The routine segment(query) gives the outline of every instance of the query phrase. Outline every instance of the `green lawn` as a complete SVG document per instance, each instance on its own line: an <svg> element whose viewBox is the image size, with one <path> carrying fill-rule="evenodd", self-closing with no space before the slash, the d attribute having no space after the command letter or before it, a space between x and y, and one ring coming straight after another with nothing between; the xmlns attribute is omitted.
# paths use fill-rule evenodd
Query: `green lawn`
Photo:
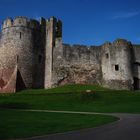
<svg viewBox="0 0 140 140"><path fill-rule="evenodd" d="M102 112L115 112L136 113L140 113L140 92L138 91L116 91L110 90L96 86L88 85L69 85L65 86L52 89L46 90L26 90L15 94L11 94L3 96L0 96L0 107L3 108L17 108L36 109L40 109L59 110L80 111ZM83 90L84 91L88 89L93 90L94 94L90 96L83 94Z"/></svg>
<svg viewBox="0 0 140 140"><path fill-rule="evenodd" d="M67 131L80 129L98 126L104 124L112 122L117 120L117 118L109 116L97 115L90 115L70 114L51 113L37 112L30 112L11 110L0 110L0 139L2 140L7 139L11 139L27 137L43 135L61 132L65 132Z"/></svg>
<svg viewBox="0 0 140 140"><path fill-rule="evenodd" d="M59 87L47 90L40 89L38 90L27 90L12 94L0 94L0 139L18 138L23 137L27 137L39 135L50 134L58 132L63 132L71 130L75 130L85 128L93 127L97 126L117 120L118 119L110 116L96 115L91 115L69 114L50 113L38 112L27 112L20 109L38 109L71 111L76 111L99 112L112 112L135 113L140 113L140 91L115 91L104 88L98 86L86 85L67 85L65 86ZM84 90L92 90L94 94L86 94ZM11 110L13 109L18 109L20 110Z"/></svg>

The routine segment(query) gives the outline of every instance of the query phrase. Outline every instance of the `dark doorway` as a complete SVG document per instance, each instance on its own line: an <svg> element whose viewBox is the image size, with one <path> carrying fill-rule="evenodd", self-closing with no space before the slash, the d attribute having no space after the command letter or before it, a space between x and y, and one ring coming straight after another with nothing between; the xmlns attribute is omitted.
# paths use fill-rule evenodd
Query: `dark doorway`
<svg viewBox="0 0 140 140"><path fill-rule="evenodd" d="M135 77L134 78L134 82L133 87L134 85L134 90L139 90L140 88L140 79L139 79Z"/></svg>
<svg viewBox="0 0 140 140"><path fill-rule="evenodd" d="M19 70L17 72L16 87L16 91L19 91L25 89L26 87L22 77Z"/></svg>

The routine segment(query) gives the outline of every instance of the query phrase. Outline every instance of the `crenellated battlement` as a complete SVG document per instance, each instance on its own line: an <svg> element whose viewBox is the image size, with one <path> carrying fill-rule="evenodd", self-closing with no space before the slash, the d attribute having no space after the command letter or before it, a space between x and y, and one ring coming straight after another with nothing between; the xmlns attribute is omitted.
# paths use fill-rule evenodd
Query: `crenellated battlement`
<svg viewBox="0 0 140 140"><path fill-rule="evenodd" d="M128 41L124 39L116 39L112 44L115 46L131 46L131 42Z"/></svg>
<svg viewBox="0 0 140 140"><path fill-rule="evenodd" d="M90 46L74 44L75 45L65 44L62 43L62 22L55 17L51 17L47 19L42 17L38 20L25 17L21 16L18 16L14 18L7 17L3 22L2 27L2 32L0 32L0 80L4 81L7 87L7 89L3 86L3 82L0 85L0 92L9 92L17 90L21 90L25 88L50 88L55 86L73 83L84 84L90 84L101 85L109 88L116 89L140 89L140 56L139 58L140 51L140 47L133 45L129 41L122 39L118 39L113 42L106 42L99 46ZM17 72L13 81L10 80L12 76L13 70L17 67ZM15 85L8 85L9 81Z"/></svg>
<svg viewBox="0 0 140 140"><path fill-rule="evenodd" d="M2 25L2 29L3 29L13 26L13 22L12 18L8 17L7 16L6 20L3 21Z"/></svg>
<svg viewBox="0 0 140 140"><path fill-rule="evenodd" d="M112 42L105 42L102 46L103 49L109 48L110 47L114 47L112 46L117 47L123 47L123 48L128 46L132 46L131 42L124 39L116 39L116 40L111 43Z"/></svg>
<svg viewBox="0 0 140 140"><path fill-rule="evenodd" d="M7 19L3 21L2 26L2 30L8 28L14 27L17 26L21 26L28 27L29 23L28 19L25 17L17 16L19 17L16 17L13 19L9 17Z"/></svg>
<svg viewBox="0 0 140 140"><path fill-rule="evenodd" d="M16 27L25 27L33 29L38 29L40 27L41 23L38 21L34 19L29 19L25 17L19 16L17 17L16 17L13 19L8 17L7 19L3 21L2 26L2 30L7 28Z"/></svg>
<svg viewBox="0 0 140 140"><path fill-rule="evenodd" d="M51 23L53 23L55 28L54 28L56 35L55 33L56 37L62 37L62 24L61 20L58 19L54 17L52 17L46 20L46 25L49 27Z"/></svg>
<svg viewBox="0 0 140 140"><path fill-rule="evenodd" d="M28 26L28 19L26 17L22 17L18 16L20 17L15 17L13 21L13 26L26 26L24 27Z"/></svg>
<svg viewBox="0 0 140 140"><path fill-rule="evenodd" d="M54 17L52 17L48 19L42 18L41 16L40 21L34 19L30 19L26 17L20 16L18 16L14 18L13 19L9 17L4 20L2 24L1 29L3 30L7 28L16 27L24 27L34 29L38 29L42 26L49 26L50 23L53 22L55 23L55 27L56 35L57 37L61 37L62 35L62 22Z"/></svg>
<svg viewBox="0 0 140 140"><path fill-rule="evenodd" d="M29 27L33 29L38 29L40 26L40 22L36 20L32 19L29 21Z"/></svg>
<svg viewBox="0 0 140 140"><path fill-rule="evenodd" d="M113 43L106 41L108 42L105 42L102 46L103 49L105 49L111 46L112 44Z"/></svg>

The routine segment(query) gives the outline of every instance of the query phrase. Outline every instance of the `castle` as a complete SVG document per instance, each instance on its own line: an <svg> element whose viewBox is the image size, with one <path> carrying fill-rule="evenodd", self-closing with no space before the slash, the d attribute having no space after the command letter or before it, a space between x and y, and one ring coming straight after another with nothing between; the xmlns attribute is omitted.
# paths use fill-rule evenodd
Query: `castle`
<svg viewBox="0 0 140 140"><path fill-rule="evenodd" d="M123 89L127 90L136 89L140 89L140 46L131 44L132 43L122 39L118 39L112 43L107 42L100 46L91 46L89 47L81 45L70 45L62 43L62 22L53 17L47 20L41 17L40 21L29 19L25 17L15 17L14 19L8 18L3 22L0 37L0 93L12 92L12 93L23 89L38 88L49 88L70 83L90 84L94 84L101 85L105 87L116 89Z"/></svg>

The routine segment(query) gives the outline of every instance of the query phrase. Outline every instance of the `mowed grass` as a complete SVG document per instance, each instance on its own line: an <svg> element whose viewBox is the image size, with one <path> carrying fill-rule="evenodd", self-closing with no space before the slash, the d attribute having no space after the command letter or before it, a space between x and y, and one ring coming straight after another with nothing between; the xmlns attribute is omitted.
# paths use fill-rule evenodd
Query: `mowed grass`
<svg viewBox="0 0 140 140"><path fill-rule="evenodd" d="M70 114L51 113L39 112L31 112L11 110L0 110L0 140L9 139L22 138L36 136L49 134L63 132L80 129L86 128L95 127L108 123L118 120L118 118L113 117L109 116L99 115L90 115Z"/></svg>
<svg viewBox="0 0 140 140"><path fill-rule="evenodd" d="M98 86L88 85L67 85L65 86L59 87L47 90L40 89L38 90L27 90L12 94L0 94L0 139L11 139L43 135L80 129L94 127L108 123L117 120L117 118L109 116L99 115L91 115L69 114L52 113L38 112L28 112L23 109L29 109L52 110L76 111L95 112L112 112L135 113L140 113L140 91L115 91L104 88ZM86 94L85 91L88 90L92 90L92 94Z"/></svg>
<svg viewBox="0 0 140 140"><path fill-rule="evenodd" d="M4 94L0 96L0 108L10 108L29 109L37 109L58 110L77 111L98 112L112 112L133 113L140 113L140 92L138 91L118 91L106 89L98 86L88 85L68 85L60 87L59 87L47 90L41 90L43 89L35 90L27 90L14 94L10 94L6 95ZM84 93L82 92L86 90L91 90L95 93L91 95L82 94Z"/></svg>

